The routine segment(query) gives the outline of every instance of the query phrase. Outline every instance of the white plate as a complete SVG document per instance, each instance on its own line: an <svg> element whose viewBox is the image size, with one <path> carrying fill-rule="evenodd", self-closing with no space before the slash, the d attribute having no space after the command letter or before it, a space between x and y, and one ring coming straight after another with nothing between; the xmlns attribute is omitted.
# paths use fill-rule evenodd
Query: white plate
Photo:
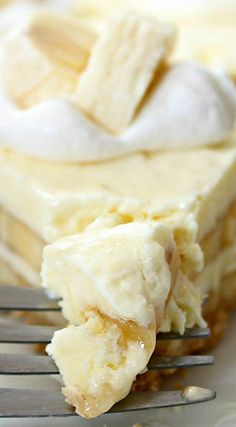
<svg viewBox="0 0 236 427"><path fill-rule="evenodd" d="M213 402L183 408L163 409L126 414L110 415L104 415L95 420L84 420L80 417L76 418L35 419L0 420L0 427L33 427L37 426L68 427L104 427L131 427L136 423L140 423L144 427L236 427L236 314L232 319L224 339L214 352L215 360L215 367L210 367L196 368L188 371L186 376L183 378L175 376L171 381L175 383L180 381L185 384L190 384L212 388L217 391L217 399ZM42 388L59 389L57 383L52 378L38 377L25 377L21 378L13 377L0 377L0 387L37 388ZM30 352L29 346L5 345L0 345L0 351L11 352Z"/></svg>

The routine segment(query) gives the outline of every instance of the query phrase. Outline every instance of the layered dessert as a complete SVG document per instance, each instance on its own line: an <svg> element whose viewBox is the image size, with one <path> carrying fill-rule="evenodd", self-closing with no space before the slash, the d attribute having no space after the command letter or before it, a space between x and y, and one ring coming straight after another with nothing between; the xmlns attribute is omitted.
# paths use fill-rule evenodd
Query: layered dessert
<svg viewBox="0 0 236 427"><path fill-rule="evenodd" d="M66 327L56 332L47 350L58 366L64 383L63 392L67 400L83 417L94 417L110 409L113 404L127 395L131 389L157 388L160 384L160 373L144 373L152 353L183 354L196 351L205 345L201 342L159 344L156 335L159 331L176 331L181 334L188 328L209 324L212 329L212 345L216 342L226 323L229 312L236 304L236 148L234 132L236 109L236 94L234 85L226 75L209 71L194 63L170 64L169 59L174 46L176 30L171 24L162 23L142 14L117 13L98 31L76 16L42 13L36 15L3 40L1 50L1 74L0 165L0 281L19 285L42 286L60 296Z"/></svg>

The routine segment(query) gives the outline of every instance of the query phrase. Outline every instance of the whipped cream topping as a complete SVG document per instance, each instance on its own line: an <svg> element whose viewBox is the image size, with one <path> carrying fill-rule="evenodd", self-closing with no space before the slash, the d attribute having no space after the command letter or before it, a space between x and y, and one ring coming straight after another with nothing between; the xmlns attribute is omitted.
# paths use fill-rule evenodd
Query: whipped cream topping
<svg viewBox="0 0 236 427"><path fill-rule="evenodd" d="M213 74L209 72L200 66L194 63L183 63L172 68L166 74L159 86L152 93L137 118L124 135L124 139L128 142L134 143L141 148L150 150L179 147L193 147L214 144L224 140L229 134L233 127L235 122L236 106L236 91L232 83L226 76Z"/></svg>
<svg viewBox="0 0 236 427"><path fill-rule="evenodd" d="M235 124L236 102L236 91L232 83L226 76L210 73L195 63L184 63L172 67L154 89L129 128L122 135L114 136L99 127L88 119L79 109L72 97L61 99L55 98L41 103L26 110L22 110L11 104L3 94L0 99L0 111L2 111L0 122L0 147L12 147L28 155L56 161L78 161L82 162L97 161L113 158L138 151L155 151L161 149L181 147L195 147L214 144L221 142L229 136Z"/></svg>

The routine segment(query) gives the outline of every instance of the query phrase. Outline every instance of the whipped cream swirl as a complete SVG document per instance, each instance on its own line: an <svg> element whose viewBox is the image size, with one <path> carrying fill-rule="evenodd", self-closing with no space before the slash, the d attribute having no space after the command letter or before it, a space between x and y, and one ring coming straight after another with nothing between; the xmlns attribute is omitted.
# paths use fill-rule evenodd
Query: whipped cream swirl
<svg viewBox="0 0 236 427"><path fill-rule="evenodd" d="M76 104L76 100L71 97L60 99L56 98L41 103L26 110L21 110L9 102L7 98L2 95L0 101L0 147L12 147L25 154L49 160L60 161L77 161L81 162L100 161L117 157L140 151L149 152L180 147L187 148L206 146L223 142L229 137L235 125L236 107L236 90L232 82L224 74L212 74L197 64L191 63L184 63L174 66L166 73L159 84L154 88L133 122L125 132L118 136L112 135L92 122L81 112Z"/></svg>

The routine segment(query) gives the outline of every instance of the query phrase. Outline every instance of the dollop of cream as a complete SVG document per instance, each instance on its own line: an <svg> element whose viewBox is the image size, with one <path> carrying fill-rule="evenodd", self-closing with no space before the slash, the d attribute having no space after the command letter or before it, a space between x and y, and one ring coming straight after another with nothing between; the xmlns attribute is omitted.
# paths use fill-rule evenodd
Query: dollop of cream
<svg viewBox="0 0 236 427"><path fill-rule="evenodd" d="M10 104L5 96L0 97L0 108L2 112L0 120L0 146L12 147L28 155L56 161L78 161L82 162L97 161L113 158L139 151L154 151L162 149L199 147L223 142L229 137L235 125L236 107L236 90L232 82L224 75L211 73L195 63L183 63L172 67L154 88L131 125L124 133L118 136L114 136L91 121L81 112L76 104L76 100L71 97L60 99L56 98L39 104L26 110L21 110Z"/></svg>
<svg viewBox="0 0 236 427"><path fill-rule="evenodd" d="M194 147L215 144L225 140L235 125L236 105L236 90L233 84L225 75L213 74L197 64L193 63L183 63L172 68L165 75L162 81L152 93L144 106L141 110L139 115L127 131L123 138L128 142L134 143L144 149L150 150L181 147Z"/></svg>

